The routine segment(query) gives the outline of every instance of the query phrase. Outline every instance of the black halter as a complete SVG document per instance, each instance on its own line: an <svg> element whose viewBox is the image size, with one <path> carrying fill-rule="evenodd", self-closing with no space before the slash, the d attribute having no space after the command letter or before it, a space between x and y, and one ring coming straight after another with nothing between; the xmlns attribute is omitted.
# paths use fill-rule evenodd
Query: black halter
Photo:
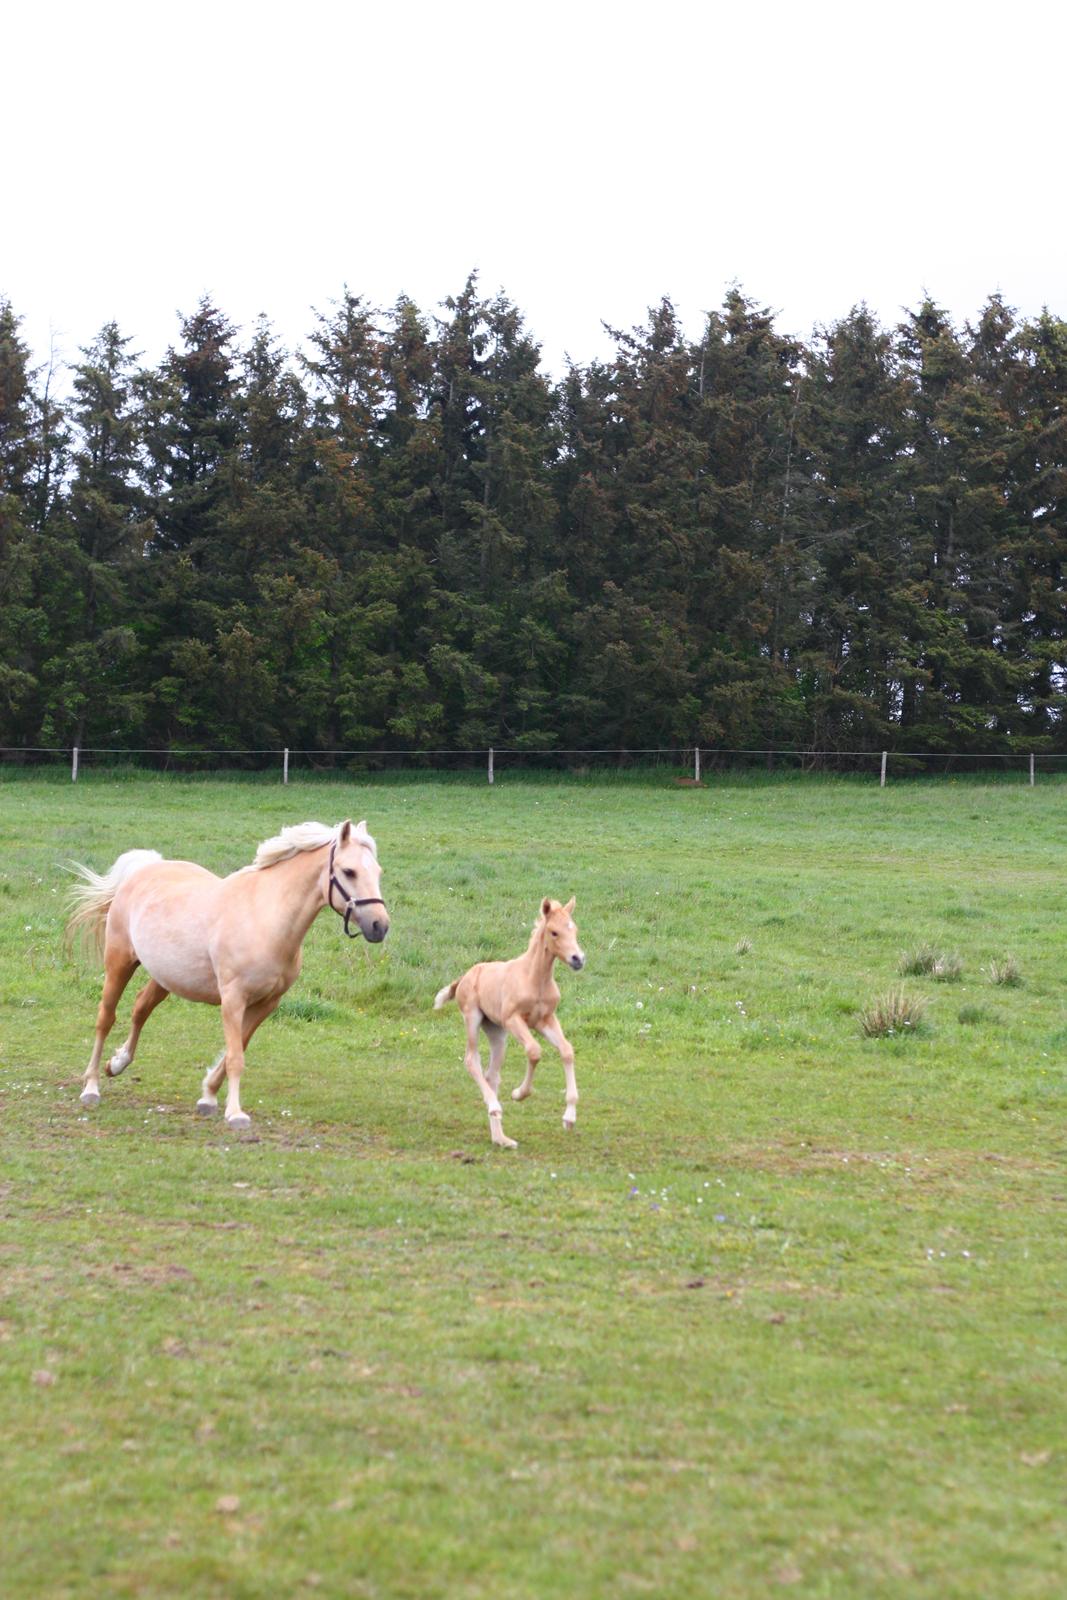
<svg viewBox="0 0 1067 1600"><path fill-rule="evenodd" d="M353 913L357 908L371 904L385 905L384 901L378 897L361 899L357 899L348 894L334 873L334 864L337 840L331 846L328 867L329 875L328 906L344 918L343 931L347 937L354 939L360 936L360 932L352 933L349 924ZM343 912L338 910L334 903L333 897L335 889L345 902Z"/></svg>

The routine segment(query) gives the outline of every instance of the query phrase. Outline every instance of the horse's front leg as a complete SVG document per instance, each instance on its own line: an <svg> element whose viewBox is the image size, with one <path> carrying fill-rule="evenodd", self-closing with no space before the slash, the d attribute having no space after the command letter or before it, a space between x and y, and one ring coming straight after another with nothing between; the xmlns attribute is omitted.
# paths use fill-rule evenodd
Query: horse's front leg
<svg viewBox="0 0 1067 1600"><path fill-rule="evenodd" d="M534 1074L541 1057L541 1048L522 1016L514 1015L507 1020L506 1027L522 1044L526 1055L527 1065L524 1079L512 1092L512 1098L519 1102L531 1094Z"/></svg>
<svg viewBox="0 0 1067 1600"><path fill-rule="evenodd" d="M575 1073L575 1059L573 1047L564 1034L557 1018L554 1014L540 1026L539 1030L546 1039L557 1048L561 1056L564 1071L566 1088L566 1104L563 1116L563 1125L565 1130L570 1131L575 1127L578 1096Z"/></svg>
<svg viewBox="0 0 1067 1600"><path fill-rule="evenodd" d="M226 1119L236 1126L247 1126L251 1119L239 1107L239 1089L236 1089L236 1102L237 1114L243 1117L244 1121L235 1123L231 1111L235 1097L235 1084L228 1067L230 1034L226 1030L226 1002L224 998L223 1005L223 1023L227 1044L205 1076L197 1108L201 1115L212 1115L217 1109L217 1095L224 1076L229 1078L227 1097ZM257 1028L279 1006L280 995L244 1007L240 1031L242 1068L244 1051ZM237 1075L239 1081L240 1069Z"/></svg>

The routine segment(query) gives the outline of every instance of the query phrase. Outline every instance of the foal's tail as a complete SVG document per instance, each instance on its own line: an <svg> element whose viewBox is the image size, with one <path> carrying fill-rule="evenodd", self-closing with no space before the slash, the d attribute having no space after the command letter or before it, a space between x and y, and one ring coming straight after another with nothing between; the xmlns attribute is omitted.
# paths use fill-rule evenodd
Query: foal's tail
<svg viewBox="0 0 1067 1600"><path fill-rule="evenodd" d="M444 987L438 992L435 998L434 1005L435 1010L442 1008L453 999L454 999L460 980L455 980L451 984Z"/></svg>
<svg viewBox="0 0 1067 1600"><path fill-rule="evenodd" d="M164 860L161 854L155 850L133 849L119 856L108 873L100 875L81 863L71 862L70 868L82 881L73 886L69 898L71 912L66 929L65 941L68 952L76 937L82 936L94 943L98 951L103 947L104 931L109 908L120 886L127 877L144 866Z"/></svg>

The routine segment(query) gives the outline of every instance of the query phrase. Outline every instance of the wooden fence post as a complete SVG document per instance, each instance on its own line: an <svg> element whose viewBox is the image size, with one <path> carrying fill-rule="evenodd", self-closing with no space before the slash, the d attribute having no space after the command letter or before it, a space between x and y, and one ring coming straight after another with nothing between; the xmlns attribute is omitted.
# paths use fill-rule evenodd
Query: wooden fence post
<svg viewBox="0 0 1067 1600"><path fill-rule="evenodd" d="M488 781L489 785L494 785L494 751L491 746L488 752Z"/></svg>
<svg viewBox="0 0 1067 1600"><path fill-rule="evenodd" d="M289 780L289 748L285 747L283 753L283 785L287 785Z"/></svg>
<svg viewBox="0 0 1067 1600"><path fill-rule="evenodd" d="M78 777L79 755L79 747L75 746L72 751L72 762L71 781L76 782Z"/></svg>
<svg viewBox="0 0 1067 1600"><path fill-rule="evenodd" d="M1029 783L1032 788L1035 784L1035 757L1031 751L1029 758Z"/></svg>
<svg viewBox="0 0 1067 1600"><path fill-rule="evenodd" d="M886 784L887 756L887 752L883 750L881 756L880 787L884 788Z"/></svg>
<svg viewBox="0 0 1067 1600"><path fill-rule="evenodd" d="M701 754L699 746L694 747L694 779L696 783L700 783L701 779Z"/></svg>

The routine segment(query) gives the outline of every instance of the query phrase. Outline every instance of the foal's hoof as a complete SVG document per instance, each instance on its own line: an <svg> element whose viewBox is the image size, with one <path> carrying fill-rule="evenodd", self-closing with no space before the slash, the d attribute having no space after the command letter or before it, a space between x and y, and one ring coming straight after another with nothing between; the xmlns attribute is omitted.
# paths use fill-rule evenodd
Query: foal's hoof
<svg viewBox="0 0 1067 1600"><path fill-rule="evenodd" d="M218 1107L217 1100L213 1099L202 1098L197 1103L196 1107L198 1114L202 1117L209 1117L213 1116L217 1113Z"/></svg>
<svg viewBox="0 0 1067 1600"><path fill-rule="evenodd" d="M87 1109L94 1109L100 1104L100 1093L96 1090L86 1088L80 1095L80 1103Z"/></svg>
<svg viewBox="0 0 1067 1600"><path fill-rule="evenodd" d="M251 1119L250 1115L242 1111L231 1115L227 1114L226 1121L229 1127L235 1130L240 1130L247 1129L251 1124Z"/></svg>
<svg viewBox="0 0 1067 1600"><path fill-rule="evenodd" d="M565 1113L562 1120L564 1130L568 1132L573 1131L576 1125L576 1118L573 1114L569 1116Z"/></svg>
<svg viewBox="0 0 1067 1600"><path fill-rule="evenodd" d="M511 1091L511 1097L513 1101L520 1102L529 1096L533 1092L521 1084Z"/></svg>

